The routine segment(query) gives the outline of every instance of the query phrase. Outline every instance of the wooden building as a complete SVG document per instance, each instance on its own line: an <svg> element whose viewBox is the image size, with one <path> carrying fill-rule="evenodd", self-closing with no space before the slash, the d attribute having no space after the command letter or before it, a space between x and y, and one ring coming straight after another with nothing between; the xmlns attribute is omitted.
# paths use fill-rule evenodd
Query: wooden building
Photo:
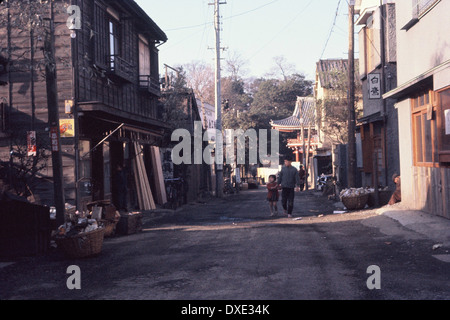
<svg viewBox="0 0 450 320"><path fill-rule="evenodd" d="M201 109L200 101L196 99L192 89L184 88L179 88L170 86L162 91L162 97L161 101L165 102L166 109L173 111L172 113L167 115L173 129L186 129L193 138L197 130L204 136L206 136L207 129L204 125L204 120ZM182 198L182 204L200 200L205 197L209 196L212 190L211 175L211 166L204 161L200 164L195 162L192 157L191 163L187 164L183 163L178 165L172 163L165 171L164 175L170 178L176 179L181 178L183 182ZM172 150L176 142L172 142L172 144L163 149L167 153L172 154ZM209 142L207 141L202 141L202 150L205 150ZM191 143L192 150L194 150L196 141L192 138Z"/></svg>
<svg viewBox="0 0 450 320"><path fill-rule="evenodd" d="M35 175L40 180L30 191L39 197L43 204L52 205L53 201L51 161L47 160L50 147L46 86L46 80L42 70L47 58L41 49L50 21L54 21L55 54L57 75L58 103L60 122L65 198L66 202L82 207L88 202L95 200L112 199L112 176L118 164L128 168L128 206L133 209L139 204L132 190L137 187L131 164L137 155L144 154L145 166L149 177L157 164L147 159L152 146L160 147L169 127L162 119L162 107L159 102L160 92L158 62L158 46L167 41L166 35L146 13L132 0L68 0L54 1L53 5L37 0L28 5L19 0L1 4L0 9L7 15L0 24L0 47L10 54L7 58L10 63L8 85L0 87L0 101L4 102L7 122L3 131L8 133L8 138L0 138L0 160L3 166L12 165L17 161L10 151L14 144L23 145L29 131L36 132L37 155L35 159L45 163ZM19 11L32 13L40 18L30 24L21 25L17 19ZM69 5L76 6L72 15L66 11Z"/></svg>
<svg viewBox="0 0 450 320"><path fill-rule="evenodd" d="M361 28L359 32L359 80L362 86L363 115L357 120L358 136L358 141L361 146L362 157L358 167L361 174L361 181L363 186L376 186L374 185L389 186L395 190L395 185L392 179L393 175L400 172L399 148L398 117L394 99L383 99L381 96L397 86L397 71L396 22L395 15L396 5L392 1L382 4L376 0L357 0L355 7L355 13L359 16L355 24Z"/></svg>

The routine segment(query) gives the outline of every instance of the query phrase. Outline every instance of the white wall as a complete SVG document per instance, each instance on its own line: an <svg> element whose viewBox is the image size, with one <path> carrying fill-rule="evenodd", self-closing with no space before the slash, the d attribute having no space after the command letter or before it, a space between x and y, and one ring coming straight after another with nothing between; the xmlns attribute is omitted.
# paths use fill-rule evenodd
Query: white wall
<svg viewBox="0 0 450 320"><path fill-rule="evenodd" d="M410 100L407 99L395 104L398 111L398 118L402 120L399 123L399 141L400 163L400 169L402 193L402 203L414 209L415 198L414 187L415 184L413 170L413 159L412 130L412 125L410 104Z"/></svg>
<svg viewBox="0 0 450 320"><path fill-rule="evenodd" d="M400 85L412 79L450 59L450 39L449 35L450 25L450 0L442 0L430 11L420 19L420 21L413 26L407 31L401 29L412 17L412 0L396 0L397 30L397 36L398 44L397 48L398 58L398 84Z"/></svg>

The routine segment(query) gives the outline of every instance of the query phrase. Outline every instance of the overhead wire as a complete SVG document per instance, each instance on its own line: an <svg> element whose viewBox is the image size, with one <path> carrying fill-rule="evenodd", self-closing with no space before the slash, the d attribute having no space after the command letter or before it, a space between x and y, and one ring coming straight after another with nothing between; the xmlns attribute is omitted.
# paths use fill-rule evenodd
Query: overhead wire
<svg viewBox="0 0 450 320"><path fill-rule="evenodd" d="M282 29L276 33L274 37L272 38L256 51L249 59L251 59L258 55L263 49L279 36L280 32L281 33L287 28L304 13L305 13L306 9L311 5L314 0L311 0L298 14L285 25L284 25Z"/></svg>
<svg viewBox="0 0 450 320"><path fill-rule="evenodd" d="M328 36L321 54L320 59L322 59L324 54L326 50L330 39L333 32L334 28L336 25L337 19L339 12L340 7L342 0L339 0L338 3L334 19L333 23Z"/></svg>
<svg viewBox="0 0 450 320"><path fill-rule="evenodd" d="M253 9L243 12L222 19L224 20L228 20L244 15L248 14L263 8L272 4L281 0L274 0L272 1L267 3ZM207 22L200 24L192 25L188 26L178 27L170 29L166 29L167 32L174 31L189 29L196 28L209 25L210 24L215 22L213 21L209 21L211 22Z"/></svg>

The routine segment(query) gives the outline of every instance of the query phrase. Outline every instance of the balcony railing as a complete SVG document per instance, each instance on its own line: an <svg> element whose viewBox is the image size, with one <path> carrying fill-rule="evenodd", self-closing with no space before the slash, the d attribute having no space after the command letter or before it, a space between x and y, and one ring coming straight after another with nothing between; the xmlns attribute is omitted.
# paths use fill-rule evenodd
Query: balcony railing
<svg viewBox="0 0 450 320"><path fill-rule="evenodd" d="M140 75L139 78L139 85L142 90L145 90L151 93L159 96L160 94L160 83L158 79L156 79L149 75Z"/></svg>
<svg viewBox="0 0 450 320"><path fill-rule="evenodd" d="M134 78L135 74L135 70L134 66L122 58L116 55L111 55L109 61L110 73L120 78L129 82L132 82Z"/></svg>
<svg viewBox="0 0 450 320"><path fill-rule="evenodd" d="M288 145L289 146L301 146L303 145L303 141L300 137L300 139L287 139ZM312 147L318 146L320 142L319 139L318 135L312 135L311 138L311 146L314 146ZM307 147L308 144L308 140L306 137L304 142Z"/></svg>

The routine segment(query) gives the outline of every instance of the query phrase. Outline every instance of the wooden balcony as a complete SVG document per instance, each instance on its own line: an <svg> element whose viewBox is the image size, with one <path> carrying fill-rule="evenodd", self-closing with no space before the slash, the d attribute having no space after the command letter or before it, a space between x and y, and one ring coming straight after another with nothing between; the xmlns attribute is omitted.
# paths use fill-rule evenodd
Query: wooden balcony
<svg viewBox="0 0 450 320"><path fill-rule="evenodd" d="M122 58L116 55L113 55L109 57L109 74L115 77L128 82L133 82L135 78L136 72L135 67L131 64Z"/></svg>
<svg viewBox="0 0 450 320"><path fill-rule="evenodd" d="M296 147L303 146L303 141L300 137L300 139L287 139L288 144L287 142L288 147ZM312 135L311 138L311 145L312 147L316 147L319 146L320 143L319 138L317 135ZM308 144L308 140L306 137L304 142L306 147Z"/></svg>
<svg viewBox="0 0 450 320"><path fill-rule="evenodd" d="M158 79L156 79L149 75L140 75L139 78L139 86L141 90L144 90L148 92L157 96L161 95L160 83Z"/></svg>

